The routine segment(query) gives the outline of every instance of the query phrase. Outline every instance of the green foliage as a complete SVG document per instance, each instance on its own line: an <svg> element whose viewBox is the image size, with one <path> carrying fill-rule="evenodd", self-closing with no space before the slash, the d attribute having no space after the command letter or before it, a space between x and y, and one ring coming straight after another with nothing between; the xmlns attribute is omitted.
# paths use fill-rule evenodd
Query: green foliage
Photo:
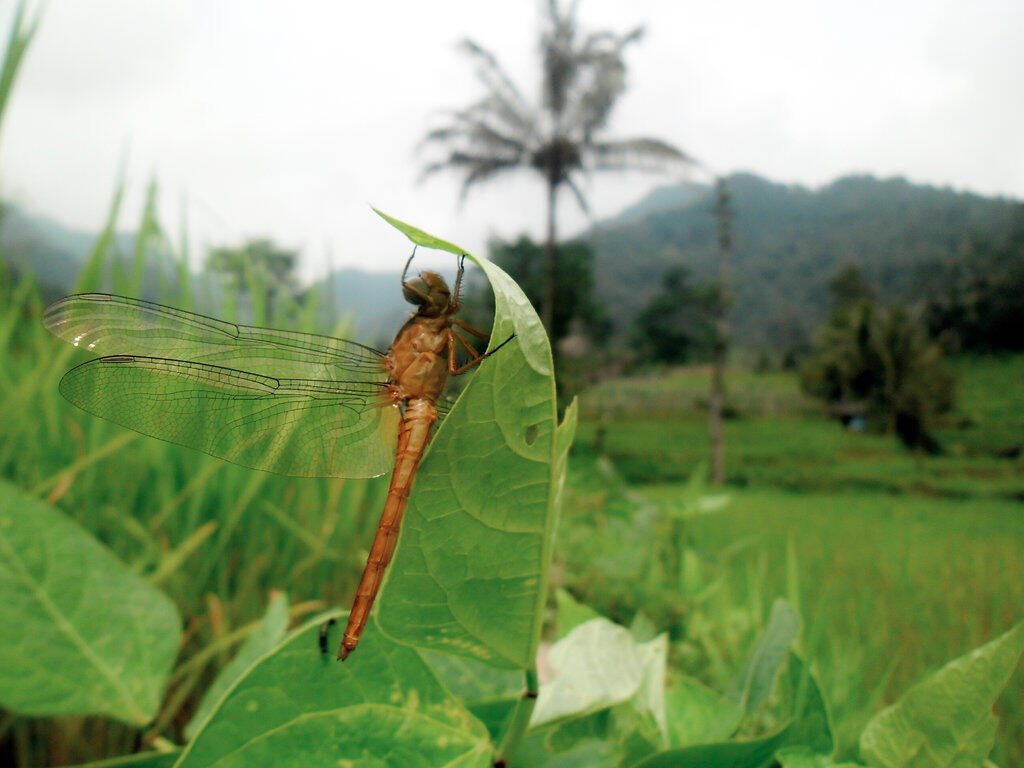
<svg viewBox="0 0 1024 768"><path fill-rule="evenodd" d="M869 176L846 176L818 189L776 183L748 174L735 174L727 177L733 211L734 236L731 326L735 343L752 352L767 348L779 353L802 350L829 312L828 283L843 265L857 264L884 304L898 298L912 303L927 295L927 278L936 259L960 265L971 258L962 254L972 239L982 233L999 241L1010 228L1016 205L1013 201L912 184L902 178L880 179ZM662 188L619 219L605 222L580 236L595 248L596 293L609 309L615 329L628 330L634 317L651 300L666 269L681 263L689 267L697 284L717 278L718 260L712 188L685 185Z"/></svg>
<svg viewBox="0 0 1024 768"><path fill-rule="evenodd" d="M949 348L960 351L1024 350L1024 335L1019 331L1024 325L1024 204L1016 204L1010 224L1006 231L991 231L978 235L954 258L937 259L921 268L922 293L926 298L926 319L933 334L940 337Z"/></svg>
<svg viewBox="0 0 1024 768"><path fill-rule="evenodd" d="M735 732L743 716L743 711L734 701L692 678L678 674L671 680L666 692L666 704L669 742L671 747L681 747L689 745L724 741Z"/></svg>
<svg viewBox="0 0 1024 768"><path fill-rule="evenodd" d="M851 306L836 306L830 320L819 332L815 353L805 364L802 374L805 389L829 403L842 417L866 416L875 429L897 434L910 447L921 447L935 453L939 446L929 434L936 415L950 410L953 404L953 378L942 358L940 347L928 337L926 329L918 314L909 312L897 303L885 310L872 303L863 301Z"/></svg>
<svg viewBox="0 0 1024 768"><path fill-rule="evenodd" d="M595 610L584 604L577 602L565 589L558 589L555 594L558 619L558 638L564 637L576 627L600 616Z"/></svg>
<svg viewBox="0 0 1024 768"><path fill-rule="evenodd" d="M530 734L513 757L513 766L565 766L569 765L628 766L664 747L666 730L665 690L667 638L663 635L638 643L628 630L599 617L579 625L551 646L545 657L545 666L553 677L542 685L540 698L532 720Z"/></svg>
<svg viewBox="0 0 1024 768"><path fill-rule="evenodd" d="M7 45L4 53L3 62L0 66L0 124L2 124L7 105L15 83L18 71L35 35L38 28L39 20L39 15L29 21L24 18L28 0L21 0L16 7L13 18L11 22Z"/></svg>
<svg viewBox="0 0 1024 768"><path fill-rule="evenodd" d="M1024 441L1024 410L1017 382L1024 373L1024 356L953 361L962 393L954 411L943 419L933 432L947 453L922 461L885 435L852 432L820 417L820 406L801 394L797 380L790 374L753 375L741 373L734 375L729 400L742 417L725 421L725 432L730 448L729 482L736 487L781 488L801 492L846 492L919 494L950 499L983 498L1018 498L1024 489L1019 459ZM580 401L584 417L578 446L593 446L599 426L604 434L604 454L614 461L614 468L628 483L681 483L691 476L694 467L709 455L707 422L699 408L708 380L707 369L694 369L663 378L631 378L608 384ZM594 420L605 413L603 426Z"/></svg>
<svg viewBox="0 0 1024 768"><path fill-rule="evenodd" d="M180 638L180 617L168 598L128 570L114 555L61 513L5 482L0 485L0 592L3 596L5 621L0 624L0 703L16 711L31 715L104 714L138 726L146 723L156 714Z"/></svg>
<svg viewBox="0 0 1024 768"><path fill-rule="evenodd" d="M828 289L831 296L834 310L844 310L863 303L873 303L876 299L876 292L861 268L855 264L847 264L837 271L833 277L829 280Z"/></svg>
<svg viewBox="0 0 1024 768"><path fill-rule="evenodd" d="M74 766L71 768L171 768L180 757L180 749L168 752L158 752L150 751L128 756L92 762L85 765Z"/></svg>
<svg viewBox="0 0 1024 768"><path fill-rule="evenodd" d="M579 626L552 648L554 665L563 664L551 687L562 706L554 716L559 725L546 726L543 706L538 706L533 731L514 758L513 765L549 766L746 766L757 768L775 761L785 768L828 768L839 764L834 761L836 745L829 708L816 678L798 655L789 651L783 676L775 663L767 694L775 702L772 708L782 724L765 734L751 738L726 740L741 720L741 710L710 690L690 681L669 689L663 719L654 716L645 729L639 706L626 718L621 704L605 705L622 697L625 691L614 687L623 681L607 677L607 661L588 671L589 661L612 655L622 660L626 679L636 670L626 644L628 634L601 618ZM979 766L991 748L995 724L990 708L1024 649L1024 624L1020 627L945 668L872 720L861 738L862 751L873 768L897 768L901 766ZM752 659L762 659L766 640L777 637L783 611L792 616L792 609L776 608L776 620L752 651ZM901 757L879 760L874 750L897 750ZM663 679L664 666L646 676ZM575 681L567 690L562 677ZM569 644L580 645L579 650L568 652ZM654 688L661 697L663 687Z"/></svg>
<svg viewBox="0 0 1024 768"><path fill-rule="evenodd" d="M638 710L651 714L660 725L665 720L663 690L665 672L666 648L664 635L645 643L637 643L627 629L600 617L578 626L551 646L546 655L546 664L558 672L553 680L543 685L531 721L534 727L561 720L567 717L582 717L631 700L635 701Z"/></svg>
<svg viewBox="0 0 1024 768"><path fill-rule="evenodd" d="M790 650L785 674L781 681L787 703L785 708L790 714L791 720L790 737L791 743L799 745L792 750L819 755L832 755L836 748L830 712L823 693L815 676L799 655Z"/></svg>
<svg viewBox="0 0 1024 768"><path fill-rule="evenodd" d="M279 593L272 598L265 614L257 626L249 635L231 662L224 666L206 691L185 731L186 738L191 739L209 715L219 704L220 700L236 681L242 677L255 662L278 646L284 638L290 620L287 597L283 593Z"/></svg>
<svg viewBox="0 0 1024 768"><path fill-rule="evenodd" d="M695 286L691 284L689 270L681 266L668 268L662 277L659 291L635 318L635 346L641 359L676 364L695 359L705 359L711 352L716 336L716 322L723 309L723 298L720 288L715 285Z"/></svg>
<svg viewBox="0 0 1024 768"><path fill-rule="evenodd" d="M581 424L558 554L566 585L578 599L624 623L640 609L671 635L671 667L723 691L745 662L745 654L764 624L774 595L791 595L790 571L798 573L797 593L809 626L800 648L813 663L834 715L839 764L856 757L856 740L871 715L929 670L1019 619L1024 597L1024 564L1018 554L1024 535L1019 498L1024 489L1019 458L1012 458L1024 432L1019 384L1024 356L952 359L961 384L956 410L935 429L947 455L925 459L906 452L885 436L852 433L822 419L791 374L733 371L730 395L742 417L725 422L731 458L729 502L703 514L693 502L689 479L708 451L707 426L699 405L707 386L707 369L697 368L607 382L581 396ZM686 540L698 592L676 592L670 603L651 587L670 578L649 560L651 550L669 540L658 519L683 514ZM1019 763L1024 743L1021 676L1018 670L999 703L1000 730L991 759L1000 766ZM605 416L605 450L615 482L608 482L589 452L600 413ZM696 606L679 595L700 595Z"/></svg>
<svg viewBox="0 0 1024 768"><path fill-rule="evenodd" d="M524 694L524 677L520 671L501 669L469 658L436 651L420 650L421 655L442 682L488 729L493 744L502 744L506 738Z"/></svg>
<svg viewBox="0 0 1024 768"><path fill-rule="evenodd" d="M769 763L776 752L787 743L788 732L784 729L776 733L755 739L695 745L666 751L656 754L637 764L634 768L759 768Z"/></svg>
<svg viewBox="0 0 1024 768"><path fill-rule="evenodd" d="M208 766L293 765L372 765L398 767L443 765L488 767L491 749L486 729L441 684L416 651L388 640L371 622L356 654L344 665L316 652L319 621L294 633L289 640L261 660L234 686L202 727L177 764L178 768L196 768Z"/></svg>
<svg viewBox="0 0 1024 768"><path fill-rule="evenodd" d="M754 647L743 670L730 688L730 696L747 716L753 715L767 698L773 688L780 669L788 656L789 649L800 633L801 625L800 618L796 611L784 601L778 599L773 606L766 628Z"/></svg>
<svg viewBox="0 0 1024 768"><path fill-rule="evenodd" d="M298 262L298 251L281 247L265 237L247 241L239 246L231 247L225 246L211 249L207 257L205 268L209 273L221 276L229 289L234 292L242 291L246 286L254 286L254 313L258 324L265 323L266 309L260 305L263 297L272 298L279 294L289 296L295 293L297 287L295 270Z"/></svg>
<svg viewBox="0 0 1024 768"><path fill-rule="evenodd" d="M557 247L554 295L555 301L552 327L549 334L553 346L557 347L560 340L577 330L581 330L591 341L599 341L610 331L606 310L596 300L594 293L593 252L588 244L578 241L570 241ZM524 235L512 242L494 240L489 244L490 259L505 271L520 287L533 305L538 306L543 295L546 276L544 272L544 248ZM574 329L574 320L579 326Z"/></svg>
<svg viewBox="0 0 1024 768"><path fill-rule="evenodd" d="M981 764L992 749L997 726L992 707L1024 652L1024 624L1019 624L1006 634L950 663L905 693L897 702L876 715L865 728L860 740L861 754L872 768L972 768Z"/></svg>

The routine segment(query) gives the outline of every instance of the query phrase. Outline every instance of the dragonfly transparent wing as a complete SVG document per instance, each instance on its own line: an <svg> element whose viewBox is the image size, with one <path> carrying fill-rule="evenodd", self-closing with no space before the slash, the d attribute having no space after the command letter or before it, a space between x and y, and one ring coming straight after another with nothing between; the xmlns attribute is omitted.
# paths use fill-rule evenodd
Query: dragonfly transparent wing
<svg viewBox="0 0 1024 768"><path fill-rule="evenodd" d="M192 448L247 467L293 476L371 477L385 473L394 465L400 411L387 398L386 384L358 382L332 382L277 378L200 363L130 355L116 355L89 361L69 371L60 382L60 391L67 399L84 410L138 432Z"/></svg>
<svg viewBox="0 0 1024 768"><path fill-rule="evenodd" d="M54 334L78 347L100 355L132 355L190 361L225 367L270 377L321 381L378 382L385 380L384 357L379 351L351 341L314 334L252 327L215 319L142 300L104 294L83 294L65 298L50 306L44 316L44 324Z"/></svg>

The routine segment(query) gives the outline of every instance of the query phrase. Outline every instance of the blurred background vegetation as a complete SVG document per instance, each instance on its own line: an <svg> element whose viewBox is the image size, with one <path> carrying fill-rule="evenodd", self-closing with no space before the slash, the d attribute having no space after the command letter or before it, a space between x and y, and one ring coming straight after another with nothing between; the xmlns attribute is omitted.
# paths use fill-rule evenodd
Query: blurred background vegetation
<svg viewBox="0 0 1024 768"><path fill-rule="evenodd" d="M776 597L783 595L806 616L803 647L833 703L842 756L856 756L855 738L870 715L927 671L1002 632L1022 616L1024 579L1024 203L866 175L847 176L817 189L777 183L750 173L719 174L664 139L608 137L605 124L627 83L623 50L642 43L640 32L590 31L572 9L550 5L540 45L541 97L532 103L480 43L463 45L483 87L480 98L437 127L425 126L424 171L457 171L467 190L519 167L538 174L548 201L547 241L494 238L487 255L512 275L542 311L555 349L563 402L578 395L583 413L556 552L555 586L618 621L670 631L672 669L720 687L734 676ZM187 621L184 643L159 720L143 731L94 717L39 719L0 714L0 763L57 766L131 751L178 738L207 685L251 629L275 589L291 595L293 619L347 601L361 571L387 481L299 480L249 471L114 427L74 409L57 395L57 380L82 354L51 339L38 319L46 302L70 292L109 291L257 324L351 336L385 349L405 313L395 274L345 269L312 283L298 279L301 249L263 237L210 246L195 272L187 236L172 238L157 213L158 182L151 182L142 211L122 211L123 180L98 231L85 233L4 203L0 234L0 476L60 507L175 600ZM568 239L558 239L556 198L567 193L586 206L579 178L634 169L690 168L697 180L660 186L635 204ZM993 759L999 766L1024 764L1024 679L1019 670L998 705L1000 733ZM34 28L19 15L9 44L0 100L4 107ZM713 449L716 364L724 382L719 410L725 460L719 489L706 484ZM480 281L471 283L467 319L485 326L488 298Z"/></svg>

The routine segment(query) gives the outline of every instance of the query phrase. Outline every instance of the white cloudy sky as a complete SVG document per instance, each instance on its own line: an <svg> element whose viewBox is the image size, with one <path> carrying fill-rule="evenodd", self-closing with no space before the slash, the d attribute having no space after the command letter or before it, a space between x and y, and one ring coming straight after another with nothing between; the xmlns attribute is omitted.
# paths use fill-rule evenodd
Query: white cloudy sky
<svg viewBox="0 0 1024 768"><path fill-rule="evenodd" d="M493 49L526 91L534 91L540 3L536 0L348 3L250 0L50 0L8 113L0 146L0 193L30 209L84 229L100 226L122 161L130 181L124 226L136 217L146 179L155 174L161 184L163 220L176 233L185 199L195 248L265 234L303 249L305 276L323 274L330 249L332 264L391 270L404 259L406 244L369 212L368 202L473 250L483 251L488 235L541 234L543 190L527 176L485 188L459 208L454 178L416 184L420 162L413 148L440 108L465 104L478 94L473 77L454 45L466 35ZM719 171L751 170L777 180L817 185L849 172L867 172L1024 198L1024 4L1017 0L725 0L721 2L582 0L580 15L585 25L623 30L644 23L649 35L628 54L630 86L609 127L615 135L655 135L675 142ZM589 191L596 218L613 213L665 178L596 177ZM587 221L567 198L562 208L564 230L579 229Z"/></svg>

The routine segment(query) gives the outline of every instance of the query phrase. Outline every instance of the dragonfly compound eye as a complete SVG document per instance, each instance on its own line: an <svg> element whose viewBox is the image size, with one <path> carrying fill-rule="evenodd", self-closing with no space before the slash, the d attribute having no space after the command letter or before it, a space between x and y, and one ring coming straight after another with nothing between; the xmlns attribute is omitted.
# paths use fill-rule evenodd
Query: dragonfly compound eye
<svg viewBox="0 0 1024 768"><path fill-rule="evenodd" d="M413 304L422 305L428 302L430 289L422 277L415 277L403 283L403 296L405 300Z"/></svg>
<svg viewBox="0 0 1024 768"><path fill-rule="evenodd" d="M444 311L450 301L450 292L444 280L439 274L432 272L423 272L419 276L406 281L403 285L403 295L407 301L420 306L420 312L425 315L437 315Z"/></svg>

